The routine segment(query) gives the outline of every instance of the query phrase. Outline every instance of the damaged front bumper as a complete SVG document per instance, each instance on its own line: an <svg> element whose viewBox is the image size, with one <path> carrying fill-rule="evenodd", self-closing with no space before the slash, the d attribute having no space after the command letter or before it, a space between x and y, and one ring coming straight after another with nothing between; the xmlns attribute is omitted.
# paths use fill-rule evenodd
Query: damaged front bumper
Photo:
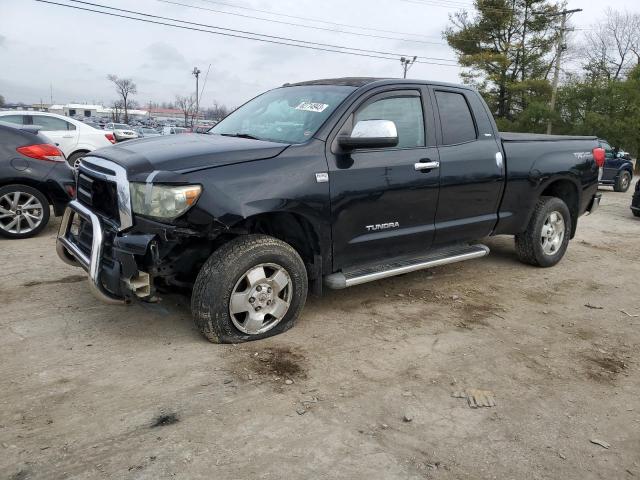
<svg viewBox="0 0 640 480"><path fill-rule="evenodd" d="M135 255L144 256L149 251L153 255L155 234L110 235L107 242L107 234L98 215L76 200L72 200L68 205L64 213L58 234L56 249L58 255L65 263L82 268L88 273L91 290L98 299L111 304L123 304L135 297L148 300L153 296L152 279L148 272L139 270ZM81 242L79 228L89 229L86 236L89 240L85 243ZM110 257L105 261L105 246L108 242Z"/></svg>

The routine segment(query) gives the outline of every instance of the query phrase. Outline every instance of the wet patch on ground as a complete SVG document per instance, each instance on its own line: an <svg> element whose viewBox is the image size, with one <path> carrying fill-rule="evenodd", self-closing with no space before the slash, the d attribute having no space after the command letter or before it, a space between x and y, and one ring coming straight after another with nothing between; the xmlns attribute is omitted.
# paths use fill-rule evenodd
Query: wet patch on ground
<svg viewBox="0 0 640 480"><path fill-rule="evenodd" d="M273 380L290 379L307 379L306 362L305 356L299 350L285 347L274 347L256 351L243 352L243 357L238 363L239 368L236 369L236 373L241 374L246 377L254 375Z"/></svg>
<svg viewBox="0 0 640 480"><path fill-rule="evenodd" d="M160 414L152 421L151 428L154 428L166 426L178 423L180 421L177 413L169 413L167 414Z"/></svg>
<svg viewBox="0 0 640 480"><path fill-rule="evenodd" d="M595 381L602 383L610 383L614 381L619 373L628 368L628 365L623 360L614 355L597 355L591 354L585 356L587 364L587 377Z"/></svg>
<svg viewBox="0 0 640 480"><path fill-rule="evenodd" d="M59 279L51 280L32 281L26 282L21 285L24 287L30 287L43 285L64 284L78 283L83 281L87 279L87 275L71 275Z"/></svg>

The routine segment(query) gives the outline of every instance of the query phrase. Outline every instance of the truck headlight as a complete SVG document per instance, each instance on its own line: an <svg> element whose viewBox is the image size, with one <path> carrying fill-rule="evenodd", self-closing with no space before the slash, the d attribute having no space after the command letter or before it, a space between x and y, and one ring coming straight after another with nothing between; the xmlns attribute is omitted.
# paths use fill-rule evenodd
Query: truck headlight
<svg viewBox="0 0 640 480"><path fill-rule="evenodd" d="M131 200L133 212L141 215L161 219L173 219L185 213L189 208L195 204L201 193L202 187L198 185L175 186L171 185L139 183L130 183Z"/></svg>

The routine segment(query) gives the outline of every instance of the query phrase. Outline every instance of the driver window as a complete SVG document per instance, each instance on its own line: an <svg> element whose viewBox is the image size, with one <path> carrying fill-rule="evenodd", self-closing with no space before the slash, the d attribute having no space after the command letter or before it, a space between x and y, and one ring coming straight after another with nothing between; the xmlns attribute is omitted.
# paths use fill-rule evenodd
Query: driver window
<svg viewBox="0 0 640 480"><path fill-rule="evenodd" d="M413 97L395 97L382 99L366 105L355 114L354 125L359 121L366 120L390 120L395 123L398 133L398 144L396 148L413 148L425 146L425 138L424 121L421 100L419 96Z"/></svg>

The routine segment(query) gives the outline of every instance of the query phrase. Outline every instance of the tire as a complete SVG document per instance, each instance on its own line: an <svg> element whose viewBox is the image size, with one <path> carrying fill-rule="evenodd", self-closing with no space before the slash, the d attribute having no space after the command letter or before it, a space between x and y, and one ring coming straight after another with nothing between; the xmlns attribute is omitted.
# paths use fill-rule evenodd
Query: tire
<svg viewBox="0 0 640 480"><path fill-rule="evenodd" d="M37 189L26 185L14 184L0 188L0 236L11 239L21 239L35 236L45 228L50 218L50 205L45 195Z"/></svg>
<svg viewBox="0 0 640 480"><path fill-rule="evenodd" d="M570 212L564 201L556 197L541 197L537 203L526 230L515 236L515 244L518 257L521 262L540 267L550 267L558 263L563 257L566 251L571 234L572 225ZM553 220L559 215L561 219L561 225ZM550 235L543 235L547 231ZM552 217L553 212L557 215ZM549 225L553 228L548 230ZM559 235L562 228L561 238Z"/></svg>
<svg viewBox="0 0 640 480"><path fill-rule="evenodd" d="M214 343L237 343L261 339L282 333L292 327L303 307L306 300L308 285L306 269L303 261L295 250L287 243L267 235L244 235L228 242L212 253L199 272L195 282L191 300L192 313L196 326L207 339Z"/></svg>
<svg viewBox="0 0 640 480"><path fill-rule="evenodd" d="M87 155L88 152L76 152L69 156L67 160L68 164L74 169L76 169L76 162L81 158Z"/></svg>
<svg viewBox="0 0 640 480"><path fill-rule="evenodd" d="M625 170L618 176L615 182L614 187L614 192L627 192L631 184L632 175L629 172Z"/></svg>

